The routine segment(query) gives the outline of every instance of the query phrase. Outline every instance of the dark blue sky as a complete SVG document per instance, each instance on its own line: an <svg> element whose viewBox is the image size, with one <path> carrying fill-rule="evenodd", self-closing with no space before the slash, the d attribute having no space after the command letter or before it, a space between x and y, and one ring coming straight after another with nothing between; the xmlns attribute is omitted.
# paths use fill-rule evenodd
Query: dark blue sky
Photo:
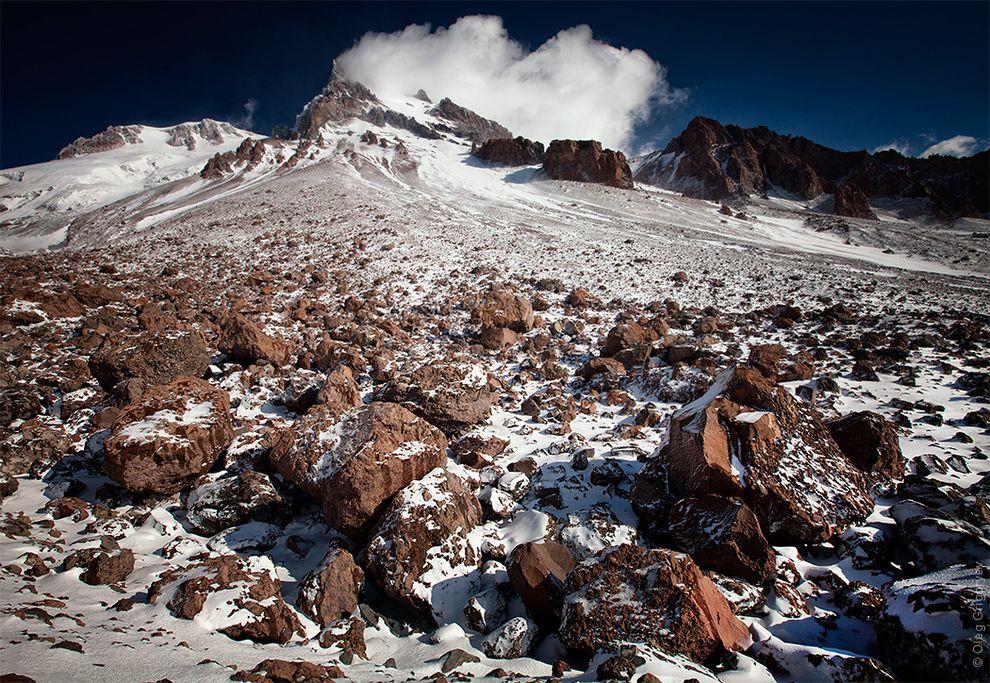
<svg viewBox="0 0 990 683"><path fill-rule="evenodd" d="M292 124L298 111L327 81L331 60L367 31L397 31L414 22L446 25L466 14L500 14L511 36L533 49L563 28L587 22L599 39L620 46L642 49L667 67L670 85L691 90L691 98L675 110L660 110L642 138L676 134L692 116L700 114L747 126L761 124L842 149L872 148L897 139L911 143L915 154L932 142L961 134L990 139L990 3L548 3L365 3L361 4L257 3L20 3L3 0L0 9L0 168L52 159L63 145L80 135L90 135L112 124L141 123L161 125L206 117L229 119L240 115L248 97L259 101L253 129L268 133L275 124Z"/></svg>

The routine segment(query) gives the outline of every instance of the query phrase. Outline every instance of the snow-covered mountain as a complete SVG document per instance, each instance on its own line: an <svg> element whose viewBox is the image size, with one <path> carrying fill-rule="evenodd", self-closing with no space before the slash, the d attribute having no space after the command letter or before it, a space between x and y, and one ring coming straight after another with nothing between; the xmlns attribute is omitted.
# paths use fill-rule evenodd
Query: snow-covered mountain
<svg viewBox="0 0 990 683"><path fill-rule="evenodd" d="M80 138L64 148L54 161L1 170L0 176L0 242L2 246L15 251L42 248L61 243L72 220L83 214L129 196L197 174L208 159L216 153L235 149L244 140L261 136L225 123L206 120L162 128L142 125L114 126L90 138Z"/></svg>

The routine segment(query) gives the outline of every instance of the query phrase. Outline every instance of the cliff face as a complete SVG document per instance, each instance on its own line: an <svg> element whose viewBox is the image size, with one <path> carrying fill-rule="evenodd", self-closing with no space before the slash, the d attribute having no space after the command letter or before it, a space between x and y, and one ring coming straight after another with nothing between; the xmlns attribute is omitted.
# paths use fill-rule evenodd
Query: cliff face
<svg viewBox="0 0 990 683"><path fill-rule="evenodd" d="M968 158L934 157L923 159L909 158L891 150L872 154L865 151L845 152L825 147L803 137L778 134L763 126L748 128L723 124L713 119L697 117L662 150L649 155L638 168L634 180L667 188L700 198L716 200L765 194L775 188L806 199L826 194L840 194L841 198L835 202L837 213L869 218L869 207L859 200L860 193L867 199L892 197L929 198L936 216L949 219L961 216L980 216L990 211L988 196L988 153L984 152Z"/></svg>

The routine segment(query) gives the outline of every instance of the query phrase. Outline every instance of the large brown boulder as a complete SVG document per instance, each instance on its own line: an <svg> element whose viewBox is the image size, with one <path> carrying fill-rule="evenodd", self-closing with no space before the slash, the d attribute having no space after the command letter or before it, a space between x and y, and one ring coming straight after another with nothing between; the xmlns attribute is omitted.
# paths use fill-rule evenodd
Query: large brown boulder
<svg viewBox="0 0 990 683"><path fill-rule="evenodd" d="M775 573L774 553L763 534L758 520L753 512L742 501L715 495L707 495L697 498L682 499L671 507L669 533L676 548L689 554L696 563L703 568L742 578L756 584L763 583Z"/></svg>
<svg viewBox="0 0 990 683"><path fill-rule="evenodd" d="M569 575L565 586L566 598L560 632L561 641L574 653L588 654L626 642L641 642L670 653L682 655L701 663L712 662L731 650L742 650L750 644L747 627L735 617L729 604L716 587L688 556L663 549L652 550L633 545L621 545L604 551L576 566Z"/></svg>
<svg viewBox="0 0 990 683"><path fill-rule="evenodd" d="M574 566L574 559L566 547L553 541L523 543L514 548L508 559L507 569L510 582L523 601L531 618L543 627L555 628L559 622L564 600L564 585L568 573Z"/></svg>
<svg viewBox="0 0 990 683"><path fill-rule="evenodd" d="M463 608L462 604L449 605L446 594L471 593L463 590L463 585L469 585L481 559L480 555L468 540L467 533L481 523L482 511L476 497L459 477L438 467L421 479L408 485L393 500L372 533L367 550L367 568L386 595L403 604L426 614L431 614L441 623L458 614Z"/></svg>
<svg viewBox="0 0 990 683"><path fill-rule="evenodd" d="M622 152L602 148L601 143L593 140L555 140L550 143L544 159L544 170L549 178L574 181L599 183L625 189L633 189L633 177L625 156Z"/></svg>
<svg viewBox="0 0 990 683"><path fill-rule="evenodd" d="M208 470L233 437L227 392L199 379L180 377L169 384L156 387L148 391L135 402L122 409L114 421L111 432L104 445L104 469L109 476L131 491L142 493L173 493L184 489L196 478Z"/></svg>
<svg viewBox="0 0 990 683"><path fill-rule="evenodd" d="M776 545L819 542L864 517L874 508L866 477L843 454L813 406L796 400L784 389L746 365L725 370L701 398L673 413L668 441L658 465L643 467L633 491L633 506L646 516L665 509L649 499L654 495L666 495L675 499L713 494L740 498L754 511L767 538ZM661 520L644 520L648 526ZM664 482L650 481L662 477Z"/></svg>
<svg viewBox="0 0 990 683"><path fill-rule="evenodd" d="M345 550L333 547L315 568L309 572L300 584L296 605L299 609L322 627L326 627L347 615L355 612L364 580L364 572L355 563L351 554Z"/></svg>
<svg viewBox="0 0 990 683"><path fill-rule="evenodd" d="M602 356L613 356L623 350L636 348L656 342L660 337L653 328L644 327L636 323L622 323L613 327L608 333L602 348Z"/></svg>
<svg viewBox="0 0 990 683"><path fill-rule="evenodd" d="M106 392L121 393L116 388L126 380L140 380L143 390L159 385L168 383L180 376L200 378L205 374L210 362L210 353L204 338L198 331L178 330L155 331L136 334L112 334L107 336L89 359L89 370Z"/></svg>
<svg viewBox="0 0 990 683"><path fill-rule="evenodd" d="M532 141L522 137L514 138L490 138L473 151L474 156L485 161L515 166L539 164L543 162L545 151L542 143Z"/></svg>
<svg viewBox="0 0 990 683"><path fill-rule="evenodd" d="M395 494L407 485L445 462L447 442L442 432L396 403L374 402L366 406L349 412L341 418L323 411L308 414L277 435L269 457L272 464L283 477L320 501L329 524L354 539L360 539Z"/></svg>
<svg viewBox="0 0 990 683"><path fill-rule="evenodd" d="M153 605L164 600L170 612L177 618L196 621L208 630L216 630L236 640L249 640L259 643L288 643L296 634L303 635L304 631L297 615L282 599L280 583L270 559L262 556L245 558L229 555L207 558L198 563L166 570L148 589L148 600ZM209 600L216 593L223 593L223 600Z"/></svg>
<svg viewBox="0 0 990 683"><path fill-rule="evenodd" d="M273 485L268 475L250 470L202 484L190 492L186 502L187 520L195 532L210 536L224 530L253 520L271 523L286 523L291 515L290 507Z"/></svg>
<svg viewBox="0 0 990 683"><path fill-rule="evenodd" d="M389 383L382 392L383 400L402 404L441 429L447 434L456 434L487 419L498 396L490 387L488 373L481 366L467 362L437 362L422 367Z"/></svg>
<svg viewBox="0 0 990 683"><path fill-rule="evenodd" d="M218 321L220 332L217 342L217 348L236 362L248 365L263 360L279 365L288 362L291 352L286 342L269 336L254 322L235 312L229 312L221 316Z"/></svg>
<svg viewBox="0 0 990 683"><path fill-rule="evenodd" d="M899 444L899 439L894 425L877 413L869 411L859 411L828 423L828 429L844 454L857 468L876 477L898 479L904 476L905 464Z"/></svg>
<svg viewBox="0 0 990 683"><path fill-rule="evenodd" d="M507 328L516 332L525 333L532 329L534 321L532 305L530 301L509 287L501 285L495 285L488 290L480 302L471 312L471 322L486 327Z"/></svg>

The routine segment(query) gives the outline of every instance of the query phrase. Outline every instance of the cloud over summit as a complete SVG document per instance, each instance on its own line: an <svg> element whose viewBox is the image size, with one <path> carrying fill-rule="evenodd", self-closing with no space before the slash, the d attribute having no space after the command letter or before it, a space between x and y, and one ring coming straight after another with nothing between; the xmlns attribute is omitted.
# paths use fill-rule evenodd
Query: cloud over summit
<svg viewBox="0 0 990 683"><path fill-rule="evenodd" d="M594 38L591 28L584 24L563 30L531 52L510 37L499 16L465 16L448 27L434 30L428 25L411 25L398 33L368 33L335 60L338 73L349 79L359 81L381 96L411 95L422 87L434 99L446 97L504 125L516 134L547 142L554 138L594 138L608 146L621 148L629 144L635 126L649 117L655 106L675 103L683 99L683 92L669 87L665 68L643 51L615 47Z"/></svg>

